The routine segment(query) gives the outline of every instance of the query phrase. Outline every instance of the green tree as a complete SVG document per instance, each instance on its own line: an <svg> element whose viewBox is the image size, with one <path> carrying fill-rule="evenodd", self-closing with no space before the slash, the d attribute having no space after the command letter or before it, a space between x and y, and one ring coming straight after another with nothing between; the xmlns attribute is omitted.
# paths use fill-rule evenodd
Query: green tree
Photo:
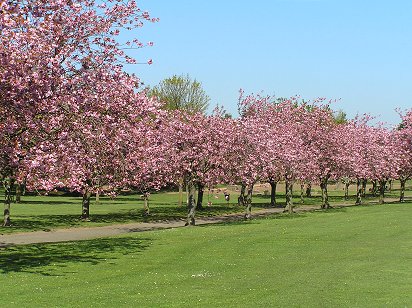
<svg viewBox="0 0 412 308"><path fill-rule="evenodd" d="M201 83L195 79L193 80L187 75L174 75L163 80L156 86L149 90L149 95L156 97L162 102L164 103L164 108L168 110L180 110L192 113L200 112L205 114L207 107L208 109L210 99L202 87ZM183 198L183 188L186 179L182 178L179 182L179 195L178 202L179 206L182 206ZM201 197L203 192L200 186L199 189L199 197ZM199 202L198 206L201 207L201 198L198 198Z"/></svg>
<svg viewBox="0 0 412 308"><path fill-rule="evenodd" d="M150 90L149 94L156 97L165 104L165 108L171 110L183 110L192 113L198 112L205 113L207 108L208 108L210 99L202 87L202 84L195 79L193 80L187 75L179 75L181 76L174 75L171 77L165 79L152 89Z"/></svg>
<svg viewBox="0 0 412 308"><path fill-rule="evenodd" d="M333 113L333 115L335 123L339 124L343 124L348 122L347 118L347 114L342 110L338 110Z"/></svg>

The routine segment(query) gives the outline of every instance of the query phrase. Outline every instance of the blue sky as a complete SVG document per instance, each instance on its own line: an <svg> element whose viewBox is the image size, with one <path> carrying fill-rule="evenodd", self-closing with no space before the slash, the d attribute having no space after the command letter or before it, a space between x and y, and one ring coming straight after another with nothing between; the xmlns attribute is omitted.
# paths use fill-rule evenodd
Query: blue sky
<svg viewBox="0 0 412 308"><path fill-rule="evenodd" d="M143 41L154 41L154 47L139 50L134 56L143 62L148 58L153 58L152 66L139 65L127 68L133 71L148 85L154 86L161 80L176 74L188 74L202 83L211 100L211 106L222 105L232 114L237 115L238 92L241 87L248 93L263 93L280 97L300 96L305 99L323 97L340 100L333 109L343 109L350 118L359 113L370 113L391 124L399 122L395 108L412 108L412 1L402 0L383 1L377 0L257 0L253 1L217 0L199 1L191 0L140 0L138 5L160 19L159 23L146 25L133 34Z"/></svg>

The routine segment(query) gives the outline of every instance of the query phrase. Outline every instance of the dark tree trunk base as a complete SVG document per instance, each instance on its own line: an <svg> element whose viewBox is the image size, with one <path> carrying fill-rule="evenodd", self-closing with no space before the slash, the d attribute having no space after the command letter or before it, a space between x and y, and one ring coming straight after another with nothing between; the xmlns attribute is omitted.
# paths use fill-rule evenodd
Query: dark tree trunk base
<svg viewBox="0 0 412 308"><path fill-rule="evenodd" d="M198 197L196 206L196 210L203 210L204 208L202 202L203 204L204 187L204 185L200 184L198 184Z"/></svg>
<svg viewBox="0 0 412 308"><path fill-rule="evenodd" d="M311 188L311 183L308 183L306 187L306 197L308 197L308 198L312 196L311 194L312 186Z"/></svg>
<svg viewBox="0 0 412 308"><path fill-rule="evenodd" d="M244 217L246 220L251 219L252 215L251 214L252 202L253 186L254 186L253 184L249 184L247 190L247 194L245 200L245 213Z"/></svg>
<svg viewBox="0 0 412 308"><path fill-rule="evenodd" d="M379 191L379 204L383 204L385 203L384 198L386 185L387 181L385 180L379 180L379 186L380 184Z"/></svg>
<svg viewBox="0 0 412 308"><path fill-rule="evenodd" d="M240 194L238 198L238 206L245 206L245 201L246 197L245 196L246 186L247 185L243 184L241 186Z"/></svg>
<svg viewBox="0 0 412 308"><path fill-rule="evenodd" d="M185 226L195 226L195 219L194 218L190 218L190 221L185 223Z"/></svg>
<svg viewBox="0 0 412 308"><path fill-rule="evenodd" d="M275 181L269 181L269 183L271 187L271 201L270 206L272 207L276 207L276 192L277 182Z"/></svg>
<svg viewBox="0 0 412 308"><path fill-rule="evenodd" d="M185 226L194 226L195 224L195 213L196 209L195 192L195 186L191 179L190 181L189 179L187 186L188 192L188 212L186 221Z"/></svg>
<svg viewBox="0 0 412 308"><path fill-rule="evenodd" d="M377 194L377 180L373 180L372 183L372 192L373 196L376 196Z"/></svg>
<svg viewBox="0 0 412 308"><path fill-rule="evenodd" d="M322 192L322 203L321 208L324 209L329 209L330 207L330 205L328 199L328 192L327 188L328 182L328 178L324 178L322 179L320 184Z"/></svg>
<svg viewBox="0 0 412 308"><path fill-rule="evenodd" d="M366 193L367 179L364 179L362 182L362 197L366 197Z"/></svg>
<svg viewBox="0 0 412 308"><path fill-rule="evenodd" d="M3 227L10 227L11 225L10 215L10 211L9 209L10 207L6 208L5 207L4 214L4 220Z"/></svg>
<svg viewBox="0 0 412 308"><path fill-rule="evenodd" d="M301 186L300 199L301 204L304 204L305 203L304 196L304 191L305 193L304 188L305 185L306 184L302 183L299 185Z"/></svg>
<svg viewBox="0 0 412 308"><path fill-rule="evenodd" d="M20 203L21 201L22 189L22 185L19 183L17 183L16 186L16 196L15 201L16 203Z"/></svg>
<svg viewBox="0 0 412 308"><path fill-rule="evenodd" d="M285 184L286 192L286 205L284 211L284 212L293 213L293 184L291 181L287 180L286 180Z"/></svg>
<svg viewBox="0 0 412 308"><path fill-rule="evenodd" d="M90 211L90 206L91 192L87 189L86 189L83 195L82 204L82 211L81 220L84 221L90 221L89 217Z"/></svg>
<svg viewBox="0 0 412 308"><path fill-rule="evenodd" d="M349 188L350 184L349 183L345 183L345 194L344 198L345 200L349 200Z"/></svg>
<svg viewBox="0 0 412 308"><path fill-rule="evenodd" d="M143 216L147 217L148 216L150 215L150 210L149 206L148 193L145 192L143 195L144 202L143 211Z"/></svg>
<svg viewBox="0 0 412 308"><path fill-rule="evenodd" d="M356 201L355 205L361 205L362 203L362 192L361 179L357 179L357 190Z"/></svg>
<svg viewBox="0 0 412 308"><path fill-rule="evenodd" d="M400 188L400 197L399 202L403 203L404 202L405 202L404 196L405 194L406 180L402 178L400 180L401 187Z"/></svg>

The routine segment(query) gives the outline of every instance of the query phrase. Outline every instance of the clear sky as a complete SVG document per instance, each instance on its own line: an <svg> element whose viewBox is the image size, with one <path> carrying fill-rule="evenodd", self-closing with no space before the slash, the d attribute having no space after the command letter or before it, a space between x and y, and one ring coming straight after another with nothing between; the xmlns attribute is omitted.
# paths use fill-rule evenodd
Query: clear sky
<svg viewBox="0 0 412 308"><path fill-rule="evenodd" d="M211 107L220 104L236 117L238 92L241 87L248 93L261 93L283 97L298 95L305 99L323 97L340 100L333 109L343 109L351 119L358 113L370 113L391 124L400 122L395 108L412 108L412 0L257 0L253 1L231 0L140 0L138 5L160 19L159 23L146 25L134 34L143 41L154 41L154 47L139 50L135 56L143 62L148 58L153 58L153 66L139 65L130 68L148 85L153 86L163 79L176 74L188 74L202 83L211 100Z"/></svg>

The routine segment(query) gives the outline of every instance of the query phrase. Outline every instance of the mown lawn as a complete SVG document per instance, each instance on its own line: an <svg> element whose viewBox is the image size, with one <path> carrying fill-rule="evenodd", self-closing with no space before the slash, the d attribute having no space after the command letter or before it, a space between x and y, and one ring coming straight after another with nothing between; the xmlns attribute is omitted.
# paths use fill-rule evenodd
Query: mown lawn
<svg viewBox="0 0 412 308"><path fill-rule="evenodd" d="M0 289L2 307L253 307L412 307L412 226L411 222L412 203L361 206L289 215L280 215L243 222L135 233L119 237L60 244L47 244L10 247L0 251Z"/></svg>
<svg viewBox="0 0 412 308"><path fill-rule="evenodd" d="M151 194L149 199L150 215L145 217L143 210L143 201L139 195L120 195L113 199L102 197L97 205L93 198L90 207L90 222L85 222L79 219L81 214L81 197L55 196L41 196L29 195L23 196L21 204L12 204L11 209L12 227L0 227L0 234L54 229L58 228L81 227L88 226L92 227L113 224L170 220L183 220L186 216L187 210L185 206L178 207L178 192L160 192ZM224 200L223 188L219 190L215 189L212 193L205 192L204 199L204 210L196 212L196 217L216 216L245 211L240 207L236 206L239 192L235 190L234 186L230 186L231 190L230 203ZM330 185L330 203L335 206L344 204L351 205L355 203L355 196L354 185L351 186L351 198L346 202L343 198L343 185L339 184ZM305 198L305 202L301 205L299 185L295 185L295 207L306 206L321 206L321 195L319 187L314 186L312 191L313 197ZM262 187L256 186L253 198L253 208L257 209L269 206L270 198ZM284 184L278 184L277 197L278 206L285 206ZM393 192L386 194L388 198L398 198L399 194L396 186ZM367 203L376 203L377 197L369 196L363 200ZM412 182L408 187L407 197L412 197ZM206 206L209 200L214 204L210 207ZM184 193L183 198L185 203L186 196ZM0 196L4 192L0 190Z"/></svg>
<svg viewBox="0 0 412 308"><path fill-rule="evenodd" d="M85 222L80 220L81 210L81 197L55 196L23 196L21 204L12 204L11 209L11 213L12 227L0 227L0 233L6 234L27 231L49 230L57 228L79 227L90 226L90 227L114 224L182 219L186 217L187 210L185 206L179 207L177 202L178 198L178 194L173 192L162 192L151 194L149 203L150 209L150 215L145 217L143 209L143 201L139 195L120 195L113 199L106 197L102 197L98 205L93 199L90 206L90 222ZM203 211L198 211L197 216L199 217L223 215L223 214L243 211L243 209L232 204L228 205L224 200L223 194L212 207L205 207Z"/></svg>

